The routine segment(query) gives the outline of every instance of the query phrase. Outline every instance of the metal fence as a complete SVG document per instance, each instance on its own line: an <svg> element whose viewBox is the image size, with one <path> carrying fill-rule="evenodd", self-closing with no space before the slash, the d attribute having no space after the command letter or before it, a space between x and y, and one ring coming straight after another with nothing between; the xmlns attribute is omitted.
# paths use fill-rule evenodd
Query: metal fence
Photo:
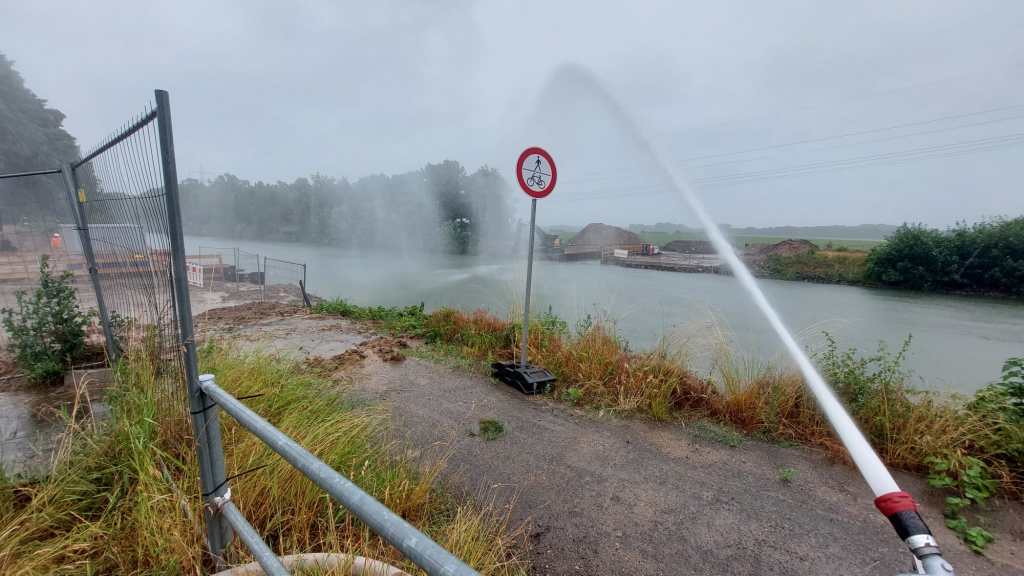
<svg viewBox="0 0 1024 576"><path fill-rule="evenodd" d="M221 288L236 292L255 289L263 285L264 278L261 255L236 247L228 247L201 245L197 247L197 253L189 258L198 258L207 269L203 279L209 279L211 286L215 286L219 283Z"/></svg>
<svg viewBox="0 0 1024 576"><path fill-rule="evenodd" d="M71 272L74 278L73 284L84 308L94 308L95 302L81 254L70 249L68 237L76 237L71 210L59 169L44 170L0 175L0 308L16 309L17 305L16 296L18 292L30 292L38 286L40 258L47 256L52 274ZM0 346L8 346L7 334L0 325Z"/></svg>
<svg viewBox="0 0 1024 576"><path fill-rule="evenodd" d="M429 574L469 576L477 573L430 539L217 386L210 374L199 377L189 289L190 272L204 273L203 256L190 265L185 250L168 94L158 89L154 104L74 164L30 174L0 175L0 179L62 176L66 213L10 231L17 239L11 242L24 260L60 251L55 241L48 246L40 240L60 229L67 235L64 252L78 256L91 284L110 359L142 350L148 358L155 357L169 388L165 391L180 409L162 410L162 417L169 413L190 416L198 463L208 551L220 564L234 531L268 574L288 574L283 564L234 505L225 467L218 413L221 408L271 448ZM240 285L242 271L253 262L263 292L307 302L305 264L264 257L261 271L258 256L232 248L230 278ZM210 255L218 259L224 282L225 254ZM60 188L54 188L55 198L61 198ZM22 280L29 281L27 268ZM0 237L7 231L0 225Z"/></svg>
<svg viewBox="0 0 1024 576"><path fill-rule="evenodd" d="M264 256L264 300L309 306L309 299L306 293L306 264L273 258Z"/></svg>
<svg viewBox="0 0 1024 576"><path fill-rule="evenodd" d="M157 110L151 107L66 170L69 187L76 202L79 233L76 246L90 265L90 274L97 296L97 305L113 357L131 342L145 340L165 361L180 358L180 330L176 316L176 300L173 287L171 226L169 216L169 200L164 181Z"/></svg>

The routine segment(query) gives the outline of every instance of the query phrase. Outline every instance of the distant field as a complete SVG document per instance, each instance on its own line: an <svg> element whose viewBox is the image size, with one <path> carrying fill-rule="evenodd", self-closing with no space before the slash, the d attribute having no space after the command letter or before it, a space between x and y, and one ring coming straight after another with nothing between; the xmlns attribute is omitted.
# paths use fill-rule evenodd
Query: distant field
<svg viewBox="0 0 1024 576"><path fill-rule="evenodd" d="M869 250L883 241L879 240L852 239L830 238L802 238L812 242L825 250L830 242L833 248L845 248L851 250ZM702 235L696 233L676 232L672 233L664 232L643 232L638 234L644 241L662 246L670 241L680 239L686 240L701 239ZM787 237L773 236L749 236L737 235L731 237L734 244L741 247L746 244L771 244L787 239Z"/></svg>

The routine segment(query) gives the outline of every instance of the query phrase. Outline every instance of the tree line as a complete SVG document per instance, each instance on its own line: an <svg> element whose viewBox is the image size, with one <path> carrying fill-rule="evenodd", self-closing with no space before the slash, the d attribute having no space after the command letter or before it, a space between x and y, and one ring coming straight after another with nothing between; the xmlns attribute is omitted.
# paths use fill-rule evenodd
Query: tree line
<svg viewBox="0 0 1024 576"><path fill-rule="evenodd" d="M349 247L444 251L470 253L498 250L508 243L512 232L511 211L508 201L508 185L495 168L482 167L471 174L456 161L446 160L437 164L428 164L421 169L394 175L377 174L351 181L321 175L299 178L291 182L251 182L227 173L209 181L183 180L180 186L185 233L246 239L305 242Z"/></svg>
<svg viewBox="0 0 1024 576"><path fill-rule="evenodd" d="M1024 296L1024 216L1011 219L999 219L968 225L962 222L947 231L932 229L919 225L902 225L882 244L871 250L866 259L865 280L887 286L920 290L988 293Z"/></svg>
<svg viewBox="0 0 1024 576"><path fill-rule="evenodd" d="M62 126L65 116L61 111L47 106L47 102L27 88L21 75L14 69L13 62L0 53L0 173L16 173L57 168L63 163L79 158L79 149L74 139ZM66 217L68 212L63 183L59 174L0 180L0 221L9 225L24 221L53 223Z"/></svg>

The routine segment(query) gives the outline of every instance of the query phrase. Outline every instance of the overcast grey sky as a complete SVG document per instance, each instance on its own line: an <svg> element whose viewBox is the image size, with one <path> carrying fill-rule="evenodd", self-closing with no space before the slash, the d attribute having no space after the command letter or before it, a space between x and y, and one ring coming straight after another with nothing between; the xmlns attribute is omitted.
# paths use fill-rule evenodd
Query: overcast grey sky
<svg viewBox="0 0 1024 576"><path fill-rule="evenodd" d="M499 168L511 182L517 152L529 144L549 147L559 165L559 185L538 211L540 223L691 221L597 98L559 76L557 68L568 61L589 68L692 176L716 219L739 225L802 225L921 221L935 225L1024 212L1024 2L907 0L868 2L778 1L716 2L421 2L215 2L192 0L169 2L0 0L0 46L36 93L67 114L66 127L86 149L143 106L156 86L170 90L180 176L195 177L229 171L247 179L288 180L315 172L352 178L375 172L399 172L451 157L472 169L484 163Z"/></svg>

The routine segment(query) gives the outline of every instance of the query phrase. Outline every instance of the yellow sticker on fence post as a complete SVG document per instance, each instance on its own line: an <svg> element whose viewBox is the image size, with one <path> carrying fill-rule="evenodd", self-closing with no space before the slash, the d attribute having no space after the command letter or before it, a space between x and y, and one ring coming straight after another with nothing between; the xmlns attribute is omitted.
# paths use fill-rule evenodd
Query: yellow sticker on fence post
<svg viewBox="0 0 1024 576"><path fill-rule="evenodd" d="M78 199L80 203L85 203L86 201L86 193L84 187L80 187L78 191Z"/></svg>

